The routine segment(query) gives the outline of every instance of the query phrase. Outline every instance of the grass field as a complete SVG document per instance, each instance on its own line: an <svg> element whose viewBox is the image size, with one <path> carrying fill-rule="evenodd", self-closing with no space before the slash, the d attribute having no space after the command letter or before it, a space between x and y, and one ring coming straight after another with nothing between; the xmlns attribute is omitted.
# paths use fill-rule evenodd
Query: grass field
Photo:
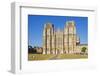
<svg viewBox="0 0 100 76"><path fill-rule="evenodd" d="M45 54L47 55L43 54L28 54L28 60L48 60L50 58L54 57L54 55L48 54L49 55Z"/></svg>
<svg viewBox="0 0 100 76"><path fill-rule="evenodd" d="M77 54L79 55L73 54L60 54L58 57L58 58L63 59L77 59L84 58L88 58L88 55L83 55Z"/></svg>
<svg viewBox="0 0 100 76"><path fill-rule="evenodd" d="M88 58L88 55L84 55L76 54L60 54L56 55L52 54L28 54L28 59L29 61L38 60L50 60L63 59L81 59Z"/></svg>

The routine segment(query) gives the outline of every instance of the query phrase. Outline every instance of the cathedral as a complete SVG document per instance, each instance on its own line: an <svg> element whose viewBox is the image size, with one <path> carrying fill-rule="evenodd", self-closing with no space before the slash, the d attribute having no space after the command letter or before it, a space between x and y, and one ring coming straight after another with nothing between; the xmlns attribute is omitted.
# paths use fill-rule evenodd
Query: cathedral
<svg viewBox="0 0 100 76"><path fill-rule="evenodd" d="M76 28L75 23L74 21L67 21L65 25L63 30L59 29L55 29L53 24L51 23L47 23L44 25L43 34L43 54L65 54L76 53L80 53L82 48L82 47L86 47L87 49L87 44L80 44L80 39L77 34L76 32ZM86 51L87 53L87 50Z"/></svg>

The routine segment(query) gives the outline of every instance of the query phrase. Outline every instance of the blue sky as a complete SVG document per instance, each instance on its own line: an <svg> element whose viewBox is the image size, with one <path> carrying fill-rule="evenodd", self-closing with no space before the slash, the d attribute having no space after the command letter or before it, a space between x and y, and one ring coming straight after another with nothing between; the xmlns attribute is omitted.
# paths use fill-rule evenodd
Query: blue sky
<svg viewBox="0 0 100 76"><path fill-rule="evenodd" d="M76 31L78 36L80 37L80 43L83 44L87 44L88 42L88 17L84 17L74 16L57 16L43 15L28 15L28 44L32 46L42 46L42 38L43 32L44 24L49 22L53 24L54 24L54 28L57 29L58 28L62 30L64 29L66 22L67 21L73 21L71 20L75 21L76 25L76 30L78 31Z"/></svg>

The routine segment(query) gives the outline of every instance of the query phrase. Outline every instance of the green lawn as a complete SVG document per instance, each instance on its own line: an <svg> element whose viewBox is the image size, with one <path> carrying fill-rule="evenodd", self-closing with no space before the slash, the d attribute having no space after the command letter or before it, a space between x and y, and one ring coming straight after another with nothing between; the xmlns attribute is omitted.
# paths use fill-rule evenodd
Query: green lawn
<svg viewBox="0 0 100 76"><path fill-rule="evenodd" d="M28 59L29 61L38 60L49 60L62 59L78 59L83 58L81 59L88 58L88 55L83 55L77 54L79 55L73 54L60 54L56 55L52 54L28 54ZM55 57L56 57L56 58L55 59Z"/></svg>
<svg viewBox="0 0 100 76"><path fill-rule="evenodd" d="M58 58L63 59L77 59L84 58L88 58L88 55L83 55L77 54L79 55L73 54L60 54L58 57Z"/></svg>
<svg viewBox="0 0 100 76"><path fill-rule="evenodd" d="M50 58L54 57L56 55L47 54L49 55L45 54L28 54L28 60L48 60Z"/></svg>

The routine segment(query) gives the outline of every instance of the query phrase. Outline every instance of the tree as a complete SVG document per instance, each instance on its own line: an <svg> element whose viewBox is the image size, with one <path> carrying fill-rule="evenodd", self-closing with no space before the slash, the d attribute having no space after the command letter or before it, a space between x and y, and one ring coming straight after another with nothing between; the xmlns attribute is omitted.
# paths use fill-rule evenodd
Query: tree
<svg viewBox="0 0 100 76"><path fill-rule="evenodd" d="M32 51L33 54L37 54L37 52L36 48L33 48Z"/></svg>
<svg viewBox="0 0 100 76"><path fill-rule="evenodd" d="M33 47L29 45L28 48L28 53L33 54L37 54L36 48L33 48Z"/></svg>
<svg viewBox="0 0 100 76"><path fill-rule="evenodd" d="M81 52L84 53L85 53L87 48L86 47L82 47Z"/></svg>
<svg viewBox="0 0 100 76"><path fill-rule="evenodd" d="M29 45L28 48L28 53L32 53L33 48L31 48L33 47Z"/></svg>

